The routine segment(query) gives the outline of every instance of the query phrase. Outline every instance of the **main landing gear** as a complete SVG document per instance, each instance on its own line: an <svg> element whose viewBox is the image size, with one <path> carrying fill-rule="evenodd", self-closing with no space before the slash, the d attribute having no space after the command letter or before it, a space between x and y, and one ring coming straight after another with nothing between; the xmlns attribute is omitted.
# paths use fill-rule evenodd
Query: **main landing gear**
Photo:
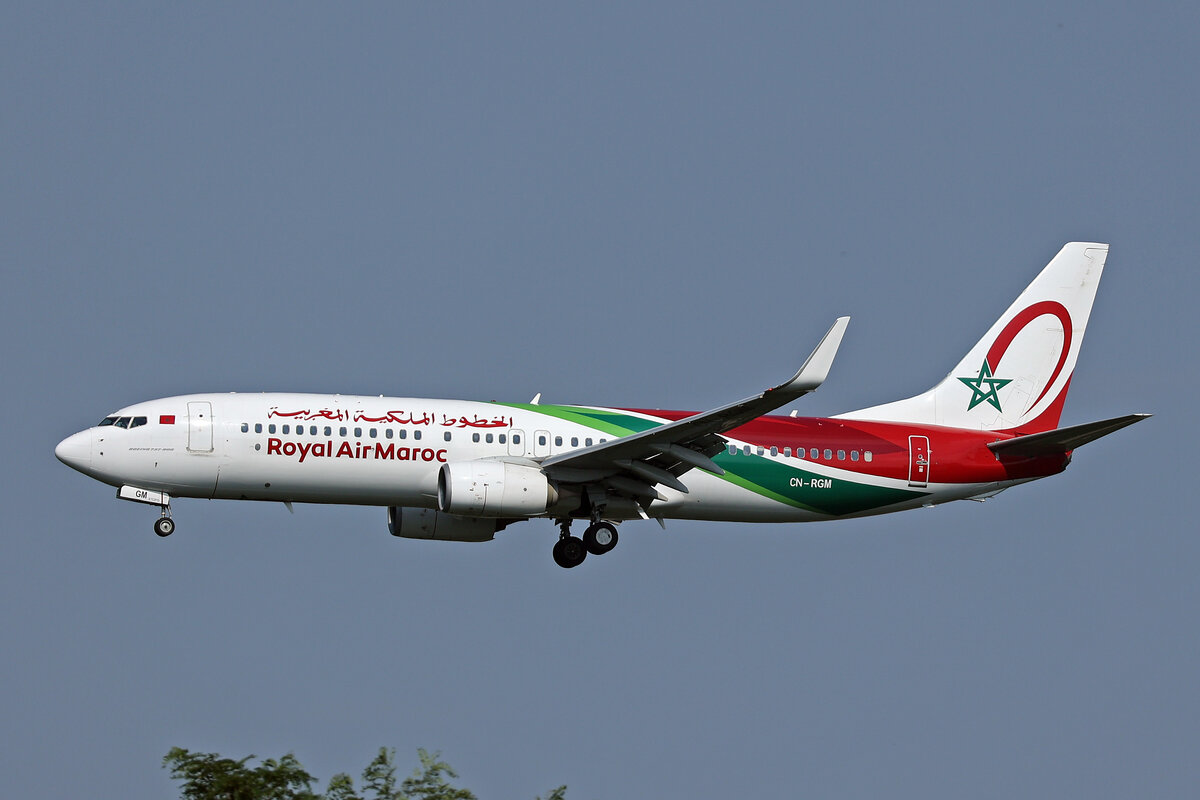
<svg viewBox="0 0 1200 800"><path fill-rule="evenodd" d="M564 568L573 568L582 563L589 553L593 555L602 555L610 551L616 546L619 537L615 525L600 520L592 522L584 532L582 539L571 535L570 530L570 520L561 520L559 524L561 532L559 540L555 544L552 552L555 563Z"/></svg>

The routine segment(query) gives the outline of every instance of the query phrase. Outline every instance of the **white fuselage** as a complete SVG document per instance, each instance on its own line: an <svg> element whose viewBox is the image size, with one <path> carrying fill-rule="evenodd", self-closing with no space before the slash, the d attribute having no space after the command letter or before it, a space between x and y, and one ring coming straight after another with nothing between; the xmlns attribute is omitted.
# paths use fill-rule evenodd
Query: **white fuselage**
<svg viewBox="0 0 1200 800"><path fill-rule="evenodd" d="M97 426L65 439L56 452L75 469L114 486L132 486L182 497L436 508L438 472L445 463L492 459L536 465L541 459L601 443L621 435L538 411L541 407L470 401L292 393L252 394L227 393L180 396L130 405L105 419L146 421L137 427ZM782 522L825 519L831 516L780 502L698 469L687 475L688 493L660 487L663 498L652 505L655 517ZM919 497L887 507L887 512L981 493L992 487L971 483L925 489ZM840 476L839 465L788 458L812 474ZM611 505L605 516L613 520L639 516L632 503ZM854 478L882 485L905 483L859 473ZM664 422L650 415L625 411L625 415L645 419L647 427ZM730 437L731 446L749 451L749 445ZM784 455L761 455L783 461Z"/></svg>

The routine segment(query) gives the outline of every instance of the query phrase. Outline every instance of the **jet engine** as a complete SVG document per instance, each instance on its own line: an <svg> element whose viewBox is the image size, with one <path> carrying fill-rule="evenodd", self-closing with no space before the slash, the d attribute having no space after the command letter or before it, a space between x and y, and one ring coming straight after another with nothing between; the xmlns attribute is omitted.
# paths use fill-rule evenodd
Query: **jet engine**
<svg viewBox="0 0 1200 800"><path fill-rule="evenodd" d="M545 513L547 509L558 501L558 492L538 467L499 461L477 460L468 462L448 463L442 466L438 476L438 509L445 513L479 517L527 517Z"/></svg>
<svg viewBox="0 0 1200 800"><path fill-rule="evenodd" d="M393 536L414 539L428 539L449 541L478 542L492 540L497 531L505 527L506 522L497 519L455 516L432 509L403 507L388 507L388 529Z"/></svg>

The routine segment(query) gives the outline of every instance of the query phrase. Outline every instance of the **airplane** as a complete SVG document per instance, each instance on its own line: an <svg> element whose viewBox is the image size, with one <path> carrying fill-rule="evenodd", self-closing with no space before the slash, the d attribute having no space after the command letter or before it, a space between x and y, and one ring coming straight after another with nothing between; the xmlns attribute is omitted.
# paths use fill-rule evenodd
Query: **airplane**
<svg viewBox="0 0 1200 800"><path fill-rule="evenodd" d="M554 520L560 531L551 553L558 566L572 568L617 546L617 523L638 519L789 523L856 518L996 495L1007 488L1064 471L1077 447L1151 416L1135 414L1060 428L1059 423L1109 245L1074 241L1065 245L943 381L917 396L823 419L770 414L823 385L850 320L840 316L792 378L759 394L702 413L540 403L540 394L527 403L288 393L186 395L131 404L57 444L56 457L75 470L117 488L117 498L159 506L153 530L164 538L175 530L170 501L182 497L301 503L386 506L389 532L400 538L485 542L515 522L538 518ZM575 519L587 522L581 538L570 533Z"/></svg>

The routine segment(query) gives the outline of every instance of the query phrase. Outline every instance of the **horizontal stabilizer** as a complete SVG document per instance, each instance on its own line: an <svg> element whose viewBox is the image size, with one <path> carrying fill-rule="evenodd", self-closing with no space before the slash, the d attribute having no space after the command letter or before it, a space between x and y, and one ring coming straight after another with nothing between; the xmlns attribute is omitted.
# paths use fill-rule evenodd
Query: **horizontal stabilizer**
<svg viewBox="0 0 1200 800"><path fill-rule="evenodd" d="M986 445L999 456L1034 457L1067 453L1082 445L1102 437L1153 415L1147 414L1132 414L1122 417L1089 423L993 442Z"/></svg>

